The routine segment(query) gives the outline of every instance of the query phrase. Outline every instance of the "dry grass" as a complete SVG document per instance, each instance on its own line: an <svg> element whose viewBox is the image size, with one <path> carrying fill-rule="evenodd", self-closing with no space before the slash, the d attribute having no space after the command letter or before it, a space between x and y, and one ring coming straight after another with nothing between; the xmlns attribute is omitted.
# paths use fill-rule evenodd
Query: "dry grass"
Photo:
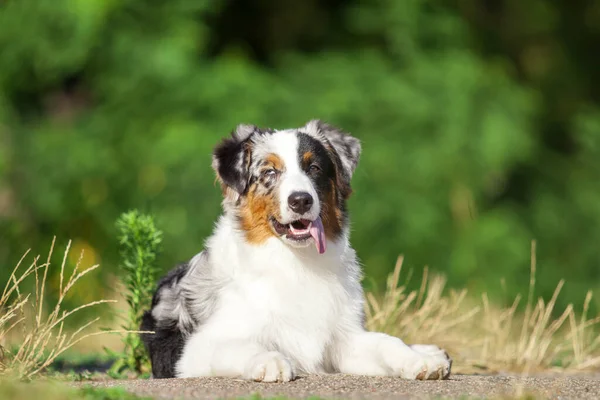
<svg viewBox="0 0 600 400"><path fill-rule="evenodd" d="M367 325L369 329L380 330L399 336L409 343L435 343L447 349L455 359L455 372L484 371L488 372L507 371L525 373L557 369L563 371L580 371L600 368L600 338L597 333L600 317L588 319L588 311L592 296L591 291L586 294L583 311L577 316L572 304L562 310L556 310L556 300L565 281L559 282L552 297L547 301L542 298L534 298L536 269L535 242L532 242L531 275L529 291L524 312L516 311L521 299L518 295L509 307L499 307L491 304L486 293L481 294L481 301L473 302L465 289L444 291L446 280L442 275L430 276L426 268L419 291L408 291L405 285L400 284L403 257L399 258L393 273L389 276L385 294L379 298L370 293L367 294Z"/></svg>
<svg viewBox="0 0 600 400"><path fill-rule="evenodd" d="M556 310L556 300L565 282L559 282L553 295L549 300L534 297L536 270L535 243L532 243L531 274L529 291L523 312L517 310L522 298L518 295L510 306L502 307L492 304L484 292L477 301L465 290L446 290L446 279L439 275L432 275L425 269L420 289L411 292L401 281L403 257L399 258L395 268L388 278L386 291L381 297L367 292L367 325L369 329L387 332L398 336L409 343L435 343L447 349L455 360L454 372L487 372L506 371L527 373L555 369L574 372L600 368L600 338L598 332L600 317L589 318L589 307L592 297L591 291L586 295L583 310L576 312L571 304L563 310ZM40 265L38 256L25 268L28 251L22 258L13 271L0 297L0 375L12 374L22 378L30 378L47 368L57 357L89 337L108 333L102 332L85 333L99 318L91 320L74 331L66 332L64 328L65 321L79 311L114 300L93 301L69 310L63 309L63 302L69 292L80 279L96 269L98 265L81 270L82 255L69 277L65 277L65 269L70 242L64 254L60 268L59 293L57 303L51 307L44 300L54 240L46 261ZM9 334L20 331L19 347L7 349L2 347ZM34 287L29 294L21 290L28 278Z"/></svg>
<svg viewBox="0 0 600 400"><path fill-rule="evenodd" d="M30 378L44 370L60 355L84 339L109 332L104 331L91 333L83 333L100 318L92 319L74 331L68 332L64 330L65 321L82 310L105 303L114 302L110 300L101 300L90 302L68 310L63 309L63 303L69 292L80 279L96 269L98 265L80 270L83 251L69 277L65 280L65 268L71 243L67 245L60 269L58 300L54 306L50 307L44 302L49 270L55 242L54 238L46 262L39 264L40 256L35 257L26 269L22 266L30 251L26 252L12 272L0 298L0 375L12 375L22 378ZM21 343L15 348L2 348L9 333L21 329ZM34 288L31 293L25 293L20 290L27 279L34 280Z"/></svg>

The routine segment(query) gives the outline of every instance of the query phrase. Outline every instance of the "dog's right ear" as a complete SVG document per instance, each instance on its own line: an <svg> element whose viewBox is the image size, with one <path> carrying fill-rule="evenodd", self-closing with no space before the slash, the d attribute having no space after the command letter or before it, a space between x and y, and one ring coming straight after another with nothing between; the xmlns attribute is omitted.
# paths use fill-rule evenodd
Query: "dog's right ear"
<svg viewBox="0 0 600 400"><path fill-rule="evenodd" d="M247 189L249 178L250 154L251 148L250 143L250 139L253 134L259 130L255 125L245 125L241 124L232 132L231 137L225 139L214 148L212 160L212 166L216 173L218 180L227 187L232 189L240 195L243 195Z"/></svg>

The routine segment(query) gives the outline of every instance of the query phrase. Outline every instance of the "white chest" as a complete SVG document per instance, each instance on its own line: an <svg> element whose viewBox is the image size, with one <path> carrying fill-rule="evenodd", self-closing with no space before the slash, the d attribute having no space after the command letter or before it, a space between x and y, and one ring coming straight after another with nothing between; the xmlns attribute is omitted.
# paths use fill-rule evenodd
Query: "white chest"
<svg viewBox="0 0 600 400"><path fill-rule="evenodd" d="M272 274L261 276L240 276L225 289L220 310L220 317L235 320L236 330L241 329L268 349L280 351L295 362L297 368L306 372L321 372L327 346L331 341L338 325L342 307L346 305L346 293L341 282L333 276L320 276L310 273Z"/></svg>

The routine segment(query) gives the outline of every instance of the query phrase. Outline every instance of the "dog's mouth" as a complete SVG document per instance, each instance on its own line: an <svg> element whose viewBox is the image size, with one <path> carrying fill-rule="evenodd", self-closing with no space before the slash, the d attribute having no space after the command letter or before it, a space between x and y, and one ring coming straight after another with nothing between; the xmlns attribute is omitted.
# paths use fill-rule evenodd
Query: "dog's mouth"
<svg viewBox="0 0 600 400"><path fill-rule="evenodd" d="M278 235L285 236L286 239L297 242L301 242L314 239L317 249L320 254L324 254L326 247L326 241L322 221L319 216L316 220L312 221L305 219L301 219L285 224L278 221L274 218L271 220L273 228Z"/></svg>

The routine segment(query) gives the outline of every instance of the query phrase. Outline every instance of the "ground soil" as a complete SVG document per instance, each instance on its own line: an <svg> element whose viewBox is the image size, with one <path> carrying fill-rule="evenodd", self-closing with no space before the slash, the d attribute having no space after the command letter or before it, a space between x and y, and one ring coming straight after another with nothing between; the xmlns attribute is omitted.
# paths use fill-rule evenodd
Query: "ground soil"
<svg viewBox="0 0 600 400"><path fill-rule="evenodd" d="M258 383L235 379L211 378L148 380L129 380L90 382L84 384L101 387L121 386L136 394L161 399L227 399L258 394L264 397L284 396L295 399L303 399L314 396L330 399L394 399L487 398L491 399L519 397L525 395L531 395L538 399L600 399L600 374L584 375L544 375L525 377L510 375L454 375L447 381L410 381L386 377L369 377L342 375L303 376L292 382L286 383Z"/></svg>

